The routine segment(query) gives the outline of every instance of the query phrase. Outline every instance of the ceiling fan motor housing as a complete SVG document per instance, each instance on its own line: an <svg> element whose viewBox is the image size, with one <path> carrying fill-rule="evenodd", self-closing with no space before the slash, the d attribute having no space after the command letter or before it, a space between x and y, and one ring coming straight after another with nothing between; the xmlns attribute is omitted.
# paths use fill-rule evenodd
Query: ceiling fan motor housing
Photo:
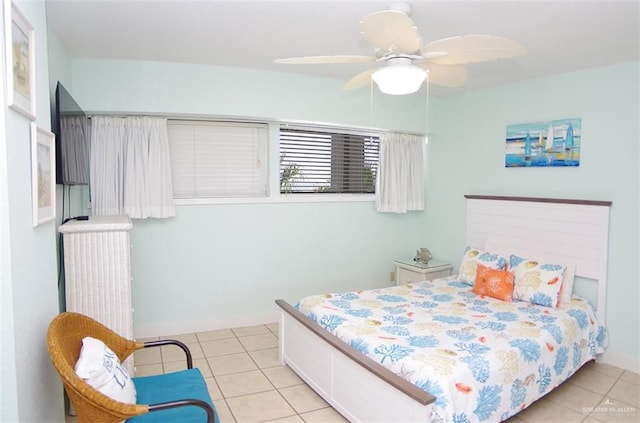
<svg viewBox="0 0 640 423"><path fill-rule="evenodd" d="M396 57L388 60L386 66L377 70L372 74L372 78L383 93L393 95L403 95L413 93L419 90L422 84L428 76L428 72L426 69L412 65L412 60L407 57Z"/></svg>

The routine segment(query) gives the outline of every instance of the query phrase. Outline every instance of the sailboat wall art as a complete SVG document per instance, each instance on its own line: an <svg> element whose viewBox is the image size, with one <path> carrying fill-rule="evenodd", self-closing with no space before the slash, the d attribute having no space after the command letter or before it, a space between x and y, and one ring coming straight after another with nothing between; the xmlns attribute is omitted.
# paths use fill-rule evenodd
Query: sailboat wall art
<svg viewBox="0 0 640 423"><path fill-rule="evenodd" d="M506 131L506 142L505 167L579 167L580 159L581 131L581 118L572 118L547 121L508 125Z"/></svg>

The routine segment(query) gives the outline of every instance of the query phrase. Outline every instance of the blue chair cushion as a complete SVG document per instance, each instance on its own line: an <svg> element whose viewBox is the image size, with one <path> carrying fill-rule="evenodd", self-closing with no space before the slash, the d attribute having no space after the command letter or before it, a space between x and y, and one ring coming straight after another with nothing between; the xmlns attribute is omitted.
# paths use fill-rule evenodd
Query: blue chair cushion
<svg viewBox="0 0 640 423"><path fill-rule="evenodd" d="M199 399L211 405L215 409L212 401L209 395L206 383L199 369L195 368L172 373L133 378L137 394L137 404L143 404L147 405L186 399ZM184 406L165 410L151 412L126 420L131 423L171 422L192 423L203 423L207 421L206 411L197 406ZM215 423L220 423L217 411L215 417Z"/></svg>

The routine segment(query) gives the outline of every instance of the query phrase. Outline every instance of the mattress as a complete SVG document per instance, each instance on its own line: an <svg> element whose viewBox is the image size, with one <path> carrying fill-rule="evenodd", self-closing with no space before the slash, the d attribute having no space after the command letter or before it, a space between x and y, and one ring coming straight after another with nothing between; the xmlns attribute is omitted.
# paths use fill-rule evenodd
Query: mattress
<svg viewBox="0 0 640 423"><path fill-rule="evenodd" d="M593 308L584 298L573 297L571 302L555 309L519 301L507 302L474 294L469 284L447 277L434 280L373 290L315 295L302 299L295 307L316 323L359 351L437 398L434 404L432 420L436 422L477 422L502 421L517 413L556 387L604 349L606 329L597 322Z"/></svg>

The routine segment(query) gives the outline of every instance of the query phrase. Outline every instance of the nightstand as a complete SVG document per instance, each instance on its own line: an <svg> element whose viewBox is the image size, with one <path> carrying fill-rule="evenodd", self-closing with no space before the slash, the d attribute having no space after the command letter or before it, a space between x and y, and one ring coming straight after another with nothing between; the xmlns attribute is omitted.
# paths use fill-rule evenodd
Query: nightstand
<svg viewBox="0 0 640 423"><path fill-rule="evenodd" d="M431 260L426 264L409 259L407 260L400 260L394 261L396 268L396 284L399 285L439 278L452 275L451 274L453 266L451 264L444 262L435 260Z"/></svg>

